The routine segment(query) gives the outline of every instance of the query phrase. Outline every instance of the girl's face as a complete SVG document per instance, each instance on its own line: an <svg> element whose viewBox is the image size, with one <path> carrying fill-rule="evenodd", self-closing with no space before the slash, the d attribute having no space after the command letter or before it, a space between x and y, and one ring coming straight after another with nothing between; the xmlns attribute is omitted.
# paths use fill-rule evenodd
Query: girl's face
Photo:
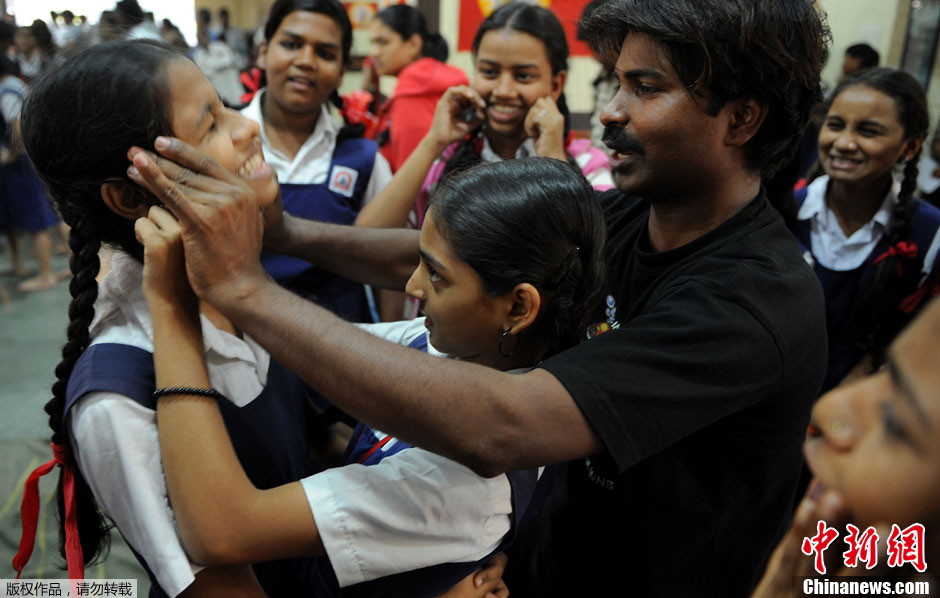
<svg viewBox="0 0 940 598"><path fill-rule="evenodd" d="M24 27L16 30L14 40L14 44L19 55L26 57L30 56L35 49L37 44L36 40L29 29Z"/></svg>
<svg viewBox="0 0 940 598"><path fill-rule="evenodd" d="M255 122L242 116L239 112L224 107L216 90L203 73L190 59L181 58L172 61L167 67L171 108L171 122L173 134L181 140L207 154L229 170L249 180L263 198L274 197L277 193L267 193L272 184L276 192L276 179L268 166L264 163L260 139L260 126Z"/></svg>
<svg viewBox="0 0 940 598"><path fill-rule="evenodd" d="M405 40L402 36L376 18L370 25L370 55L373 60L375 68L379 75L386 75L397 76L402 69L420 56L422 45L421 36L416 34Z"/></svg>
<svg viewBox="0 0 940 598"><path fill-rule="evenodd" d="M419 245L420 263L406 284L406 292L421 302L421 313L425 316L431 344L438 350L455 357L495 367L499 361L497 347L504 325L503 319L509 310L506 297L491 297L485 293L481 279L475 270L455 256L449 244L439 232L433 208L428 211L420 236Z"/></svg>
<svg viewBox="0 0 940 598"><path fill-rule="evenodd" d="M860 84L846 88L835 97L828 112L819 135L819 156L821 164L832 180L851 183L876 183L888 175L899 160L913 156L919 148L920 138L906 139L895 101L885 93Z"/></svg>
<svg viewBox="0 0 940 598"><path fill-rule="evenodd" d="M487 32L482 38L476 55L473 87L487 103L486 122L488 133L509 136L524 136L524 120L530 108L538 99L548 96L557 101L563 90L565 71L553 75L544 43L540 39L519 31L508 29L498 29Z"/></svg>
<svg viewBox="0 0 940 598"><path fill-rule="evenodd" d="M271 39L263 43L260 49L258 63L265 71L267 80L266 102L272 102L276 108L295 115L318 113L324 103L340 84L344 71L342 49L342 33L338 23L324 14L306 11L295 11L285 17Z"/></svg>
<svg viewBox="0 0 940 598"><path fill-rule="evenodd" d="M923 523L929 530L932 523L940 522L940 389L940 369L937 358L940 347L940 302L934 301L916 321L896 339L889 351L887 366L873 376L836 388L819 400L813 411L813 420L805 448L808 464L816 476L825 484L843 495L851 519L858 524L896 523L903 528L912 523Z"/></svg>

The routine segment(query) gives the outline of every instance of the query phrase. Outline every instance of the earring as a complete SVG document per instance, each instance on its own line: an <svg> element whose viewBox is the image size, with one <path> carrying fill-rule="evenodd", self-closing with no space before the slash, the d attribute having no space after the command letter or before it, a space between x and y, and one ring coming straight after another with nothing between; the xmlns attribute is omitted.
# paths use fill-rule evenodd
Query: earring
<svg viewBox="0 0 940 598"><path fill-rule="evenodd" d="M519 335L516 335L516 344L508 353L504 352L503 343L506 338L510 336L511 329L507 329L502 332L498 345L498 353L502 356L507 358L512 356L518 348L520 343L520 339Z"/></svg>

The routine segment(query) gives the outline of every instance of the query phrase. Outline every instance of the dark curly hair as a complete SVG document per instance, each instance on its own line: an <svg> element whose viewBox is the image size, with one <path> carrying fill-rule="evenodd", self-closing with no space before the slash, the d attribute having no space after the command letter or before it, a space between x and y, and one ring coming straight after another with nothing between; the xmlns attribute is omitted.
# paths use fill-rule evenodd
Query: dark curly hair
<svg viewBox="0 0 940 598"><path fill-rule="evenodd" d="M596 53L611 65L615 63L625 39L631 33L646 34L662 45L672 66L690 93L706 89L711 95L708 112L715 115L729 100L752 99L768 106L767 115L760 129L744 148L748 167L769 177L783 167L796 151L813 106L821 100L820 71L826 59L830 34L824 18L811 0L622 0L599 5L590 17L579 24L579 34L591 44Z"/></svg>

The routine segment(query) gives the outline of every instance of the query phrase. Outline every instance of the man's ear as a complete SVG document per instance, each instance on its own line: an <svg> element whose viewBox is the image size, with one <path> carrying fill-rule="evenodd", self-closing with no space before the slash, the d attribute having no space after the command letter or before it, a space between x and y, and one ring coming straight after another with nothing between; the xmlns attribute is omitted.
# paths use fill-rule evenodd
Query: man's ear
<svg viewBox="0 0 940 598"><path fill-rule="evenodd" d="M755 136L767 114L767 107L753 99L741 99L729 102L725 109L732 110L726 140L727 145L742 146Z"/></svg>
<svg viewBox="0 0 940 598"><path fill-rule="evenodd" d="M506 297L510 303L509 309L506 315L503 330L511 330L515 335L531 326L537 319L541 305L541 296L537 289L529 283L520 283L514 287Z"/></svg>
<svg viewBox="0 0 940 598"><path fill-rule="evenodd" d="M125 219L132 220L146 216L153 201L147 201L146 191L124 181L110 181L101 184L101 195L104 202L112 212Z"/></svg>

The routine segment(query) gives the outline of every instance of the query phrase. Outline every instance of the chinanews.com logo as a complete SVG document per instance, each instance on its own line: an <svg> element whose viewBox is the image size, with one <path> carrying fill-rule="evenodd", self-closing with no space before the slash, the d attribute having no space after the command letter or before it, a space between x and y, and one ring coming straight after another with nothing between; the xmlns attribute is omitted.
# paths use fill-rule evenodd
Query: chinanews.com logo
<svg viewBox="0 0 940 598"><path fill-rule="evenodd" d="M918 522L903 528L893 523L885 540L885 551L879 554L879 543L881 539L877 530L871 526L863 531L854 525L847 524L843 541L847 548L842 554L843 569L839 571L839 576L828 579L803 577L796 579L794 595L801 596L833 595L854 596L886 595L901 596L930 596L930 577L924 574L927 568L925 557L925 526ZM828 526L825 521L819 520L816 527L817 534L802 539L801 553L814 559L814 568L819 575L827 575L827 568L824 554L841 535L836 528ZM882 568L887 575L872 575L882 556L886 559ZM867 576L844 576L857 567L860 574L871 571Z"/></svg>

